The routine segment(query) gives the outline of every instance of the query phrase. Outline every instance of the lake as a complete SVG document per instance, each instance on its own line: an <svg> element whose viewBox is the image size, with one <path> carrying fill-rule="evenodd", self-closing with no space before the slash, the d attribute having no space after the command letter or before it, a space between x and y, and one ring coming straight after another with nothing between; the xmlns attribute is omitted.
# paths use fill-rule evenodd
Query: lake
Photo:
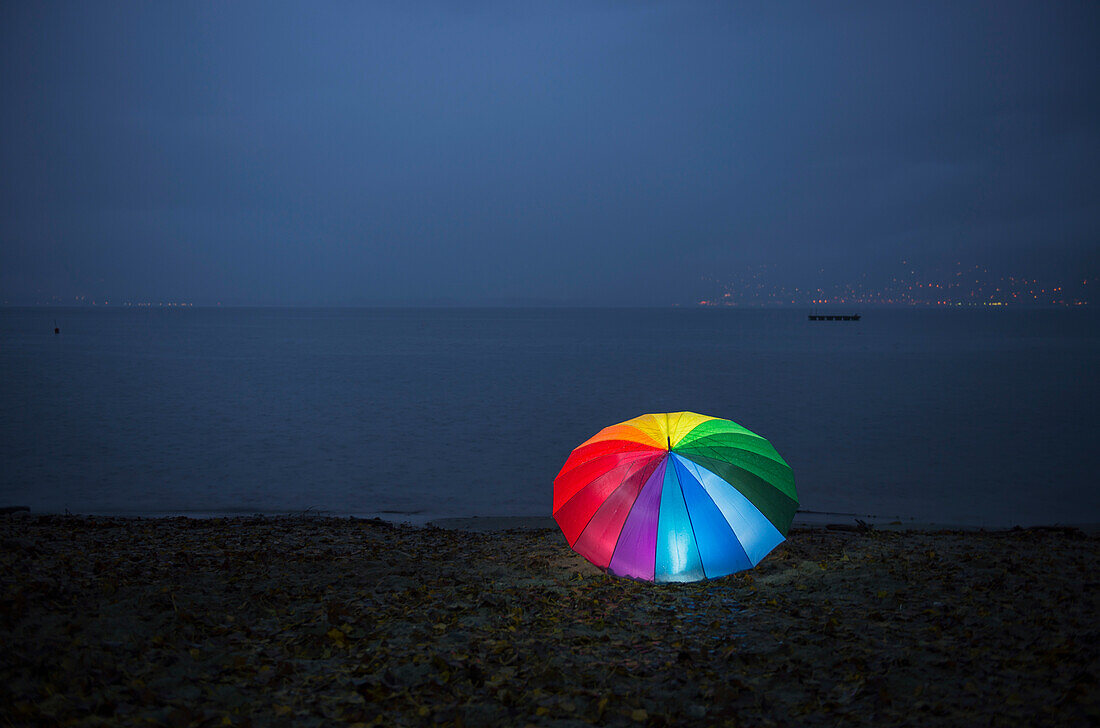
<svg viewBox="0 0 1100 728"><path fill-rule="evenodd" d="M860 322L809 322L803 309L558 309L0 308L0 505L27 505L36 511L125 514L294 512L311 510L422 521L447 516L549 515L553 478L573 448L603 427L648 412L689 410L733 420L769 439L794 470L802 508L908 522L991 526L1098 522L1100 317L1085 309L863 309Z"/></svg>

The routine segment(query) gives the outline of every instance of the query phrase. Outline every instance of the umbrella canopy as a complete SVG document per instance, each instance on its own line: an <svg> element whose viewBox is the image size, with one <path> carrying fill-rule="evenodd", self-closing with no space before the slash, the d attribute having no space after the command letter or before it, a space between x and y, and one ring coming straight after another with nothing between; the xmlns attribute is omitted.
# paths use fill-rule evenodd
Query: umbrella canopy
<svg viewBox="0 0 1100 728"><path fill-rule="evenodd" d="M604 429L574 450L554 481L553 515L571 547L595 565L617 575L656 582L691 581L718 577L753 567L786 537L798 504L792 470L766 439L728 420L687 412L644 415Z"/></svg>

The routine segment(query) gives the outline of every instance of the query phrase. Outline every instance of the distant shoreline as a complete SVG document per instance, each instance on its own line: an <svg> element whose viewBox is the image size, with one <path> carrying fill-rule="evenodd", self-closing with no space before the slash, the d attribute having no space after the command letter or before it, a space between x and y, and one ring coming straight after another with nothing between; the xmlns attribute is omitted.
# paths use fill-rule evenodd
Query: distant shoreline
<svg viewBox="0 0 1100 728"><path fill-rule="evenodd" d="M188 302L172 303L70 304L32 304L0 303L0 309L16 310L87 311L150 310L347 310L351 311L372 310L516 310L614 310L781 311L838 311L847 309L860 310L966 310L1090 310L1094 307L1088 302L1070 304L997 302L993 303L965 303L959 302L947 304L924 303L912 304L886 303L843 303L816 305L811 303L765 304L701 304L697 303L654 305L607 305L550 303L484 304L343 304L339 305L249 304L196 304Z"/></svg>
<svg viewBox="0 0 1100 728"><path fill-rule="evenodd" d="M317 510L266 512L241 510L233 511L170 511L143 513L125 512L79 512L33 511L23 506L0 507L0 518L15 516L58 516L84 519L95 518L126 520L162 520L184 518L199 520L216 519L261 519L377 520L397 525L440 528L445 530L484 533L518 530L557 529L557 524L551 516L485 516L431 517L420 512L410 513L389 511L345 513ZM792 530L880 531L899 532L911 531L920 532L960 531L993 532L1020 530L1046 530L1063 531L1078 530L1087 534L1100 534L1100 522L981 525L908 521L886 517L809 511L799 513L792 524Z"/></svg>

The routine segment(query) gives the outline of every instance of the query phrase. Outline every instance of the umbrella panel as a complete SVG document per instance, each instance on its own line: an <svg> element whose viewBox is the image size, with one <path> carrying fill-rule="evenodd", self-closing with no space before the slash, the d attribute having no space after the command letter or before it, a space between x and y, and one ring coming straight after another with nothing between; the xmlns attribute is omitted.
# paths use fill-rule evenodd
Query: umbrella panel
<svg viewBox="0 0 1100 728"><path fill-rule="evenodd" d="M675 467L670 462L666 466L661 498L655 567L655 581L695 581L706 578L691 521Z"/></svg>

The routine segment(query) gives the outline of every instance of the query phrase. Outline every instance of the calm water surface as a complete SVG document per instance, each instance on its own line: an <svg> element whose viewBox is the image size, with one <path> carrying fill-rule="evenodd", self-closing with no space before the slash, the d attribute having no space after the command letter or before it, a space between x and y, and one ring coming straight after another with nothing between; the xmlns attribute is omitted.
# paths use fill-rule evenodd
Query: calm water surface
<svg viewBox="0 0 1100 728"><path fill-rule="evenodd" d="M0 505L22 504L35 510L139 514L171 512L282 512L309 509L358 514L393 512L420 520L445 516L549 514L553 478L572 448L604 426L647 412L689 410L729 418L767 437L794 468L803 508L927 522L991 525L1100 522L1097 404L1100 400L1100 316L1084 310L866 310L860 323L808 322L802 310L342 309L0 309Z"/></svg>

